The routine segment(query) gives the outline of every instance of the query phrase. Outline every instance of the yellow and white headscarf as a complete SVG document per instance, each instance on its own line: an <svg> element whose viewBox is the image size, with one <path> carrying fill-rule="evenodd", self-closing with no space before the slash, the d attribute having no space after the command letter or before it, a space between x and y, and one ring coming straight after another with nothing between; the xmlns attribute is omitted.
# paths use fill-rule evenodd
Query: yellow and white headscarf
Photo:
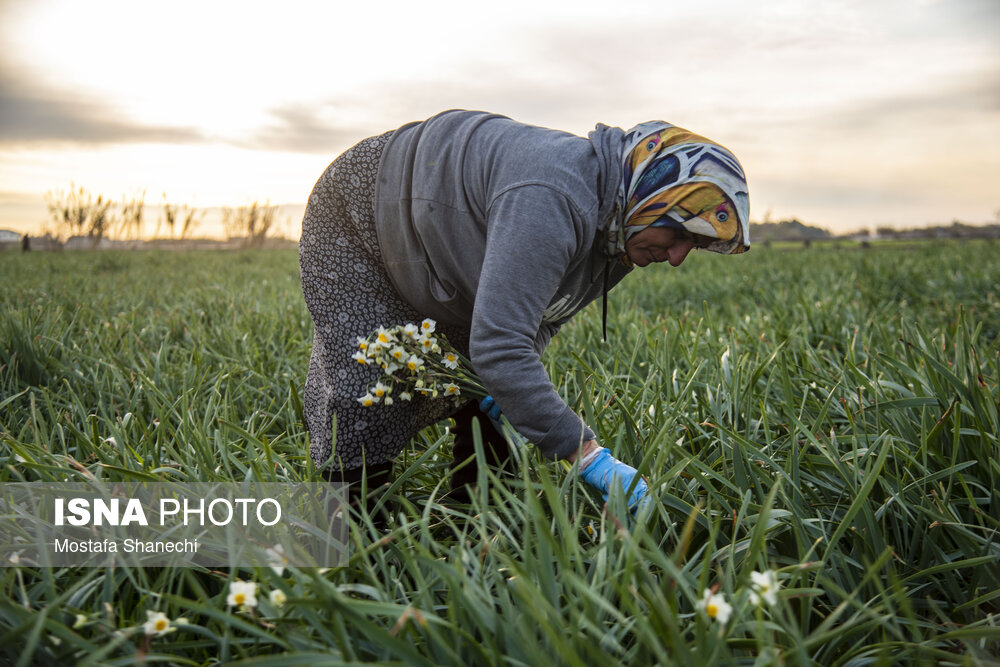
<svg viewBox="0 0 1000 667"><path fill-rule="evenodd" d="M701 136L662 121L653 121L639 125L626 132L622 157L622 179L619 187L617 212L609 228L608 251L626 261L625 243L629 237L650 226L673 227L718 240L707 245L705 249L724 254L737 254L749 250L749 199L745 174L736 157L727 149Z"/></svg>

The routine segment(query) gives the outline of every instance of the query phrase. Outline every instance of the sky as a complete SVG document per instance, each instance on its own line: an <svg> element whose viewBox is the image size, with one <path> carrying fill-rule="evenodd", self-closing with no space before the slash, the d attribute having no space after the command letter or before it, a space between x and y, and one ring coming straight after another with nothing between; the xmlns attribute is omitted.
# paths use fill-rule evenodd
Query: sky
<svg viewBox="0 0 1000 667"><path fill-rule="evenodd" d="M0 0L0 228L38 234L47 222L45 194L78 186L116 200L145 194L147 205L165 201L199 207L237 207L257 201L301 206L329 161L361 139L450 108L482 109L585 136L598 122L627 129L645 120L665 120L708 137L734 151L748 173L752 220L796 219L840 233L865 228L1000 222L1000 3L996 0L765 0L637 1L371 2L296 2ZM282 231L297 238L295 206ZM219 232L208 219L201 235Z"/></svg>

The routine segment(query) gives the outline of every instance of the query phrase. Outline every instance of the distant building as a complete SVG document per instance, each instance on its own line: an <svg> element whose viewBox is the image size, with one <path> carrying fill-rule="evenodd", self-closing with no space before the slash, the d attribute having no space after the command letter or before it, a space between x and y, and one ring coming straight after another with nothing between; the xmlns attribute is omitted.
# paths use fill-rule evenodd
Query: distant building
<svg viewBox="0 0 1000 667"><path fill-rule="evenodd" d="M12 250L21 248L22 234L11 230L0 229L0 250Z"/></svg>
<svg viewBox="0 0 1000 667"><path fill-rule="evenodd" d="M111 247L110 240L101 237L95 245L95 238L84 235L76 235L68 238L64 245L64 250L77 250L106 249Z"/></svg>

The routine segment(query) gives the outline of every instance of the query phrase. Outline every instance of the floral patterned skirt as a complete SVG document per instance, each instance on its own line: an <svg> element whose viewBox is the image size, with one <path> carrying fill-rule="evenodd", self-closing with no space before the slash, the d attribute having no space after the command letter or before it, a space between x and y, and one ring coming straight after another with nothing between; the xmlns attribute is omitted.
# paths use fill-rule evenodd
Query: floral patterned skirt
<svg viewBox="0 0 1000 667"><path fill-rule="evenodd" d="M374 213L374 189L380 155L391 133L363 140L336 159L321 176L311 193L303 220L299 251L301 279L305 300L314 323L314 338L304 395L304 412L310 436L311 455L318 468L332 459L334 469L353 469L392 461L418 431L456 411L452 399L416 397L411 402L397 401L390 405L362 406L358 400L380 376L381 369L360 364L353 358L359 337L366 337L381 326L386 327L420 321L426 316L416 312L395 290L385 270L376 235ZM469 331L438 326L462 354L468 354Z"/></svg>

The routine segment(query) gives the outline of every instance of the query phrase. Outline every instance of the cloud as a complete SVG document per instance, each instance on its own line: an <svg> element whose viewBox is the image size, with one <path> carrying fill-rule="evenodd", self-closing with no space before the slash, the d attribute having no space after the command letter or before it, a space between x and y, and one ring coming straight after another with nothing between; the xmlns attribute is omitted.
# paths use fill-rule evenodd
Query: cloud
<svg viewBox="0 0 1000 667"><path fill-rule="evenodd" d="M89 145L115 143L192 143L204 141L203 135L191 128L143 125L121 117L107 104L70 93L46 88L12 70L6 63L0 63L0 145L84 144Z"/></svg>
<svg viewBox="0 0 1000 667"><path fill-rule="evenodd" d="M328 154L338 152L376 131L362 123L338 120L341 105L333 102L291 103L273 109L269 112L274 121L257 132L248 140L234 142L244 148L300 153Z"/></svg>

